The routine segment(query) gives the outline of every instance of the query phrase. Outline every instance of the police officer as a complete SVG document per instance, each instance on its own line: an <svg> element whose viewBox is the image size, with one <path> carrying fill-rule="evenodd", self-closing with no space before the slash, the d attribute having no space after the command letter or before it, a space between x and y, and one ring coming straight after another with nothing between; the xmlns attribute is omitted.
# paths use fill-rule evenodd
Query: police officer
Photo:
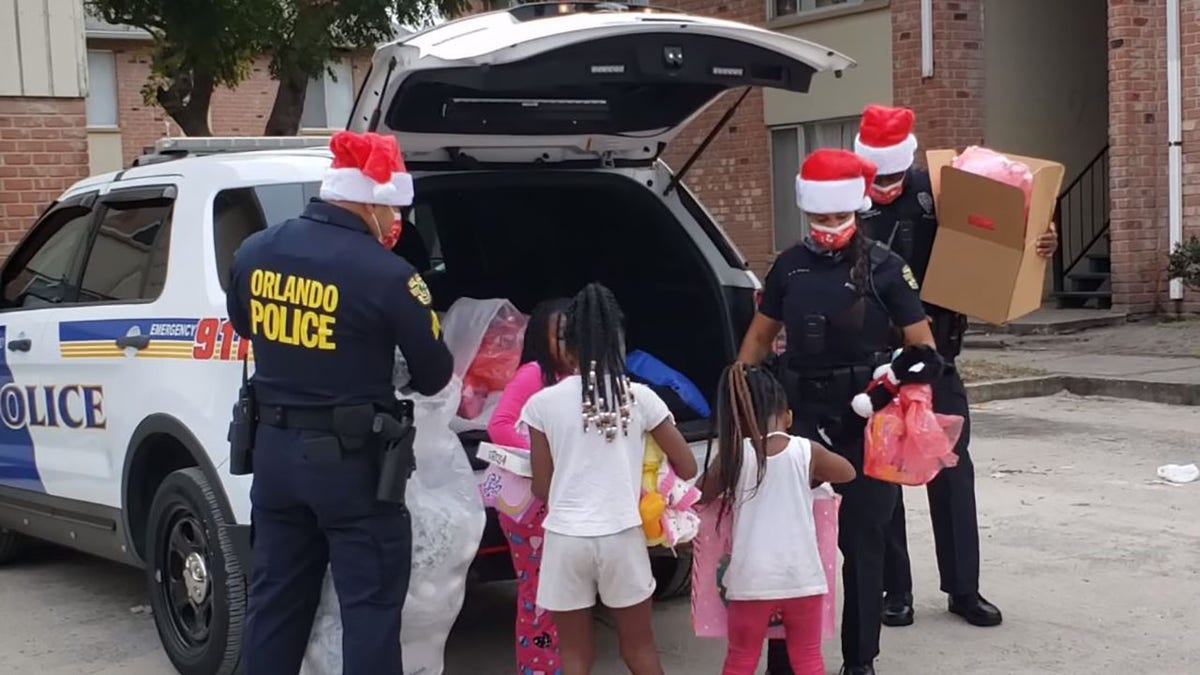
<svg viewBox="0 0 1200 675"><path fill-rule="evenodd" d="M786 328L787 347L780 373L791 400L797 434L819 439L852 462L859 474L853 482L838 487L843 497L839 515L839 546L844 556L843 577L845 593L841 637L844 674L870 675L879 650L880 616L883 591L884 530L894 511L900 488L863 475L863 420L851 411L850 400L867 385L876 366L886 361L890 324L903 326L905 344L933 344L915 280L902 259L858 232L855 212L862 209L876 169L869 163L846 150L818 150L805 159L797 179L797 202L808 218L810 235L778 257L767 276L761 304L740 349L739 361L754 365L766 359L780 330ZM768 650L768 673L791 673L784 641L771 641Z"/></svg>
<svg viewBox="0 0 1200 675"><path fill-rule="evenodd" d="M1003 620L999 609L979 594L979 548L973 466L968 450L970 435L970 416L965 388L954 362L960 351L967 324L966 316L926 303L935 339L946 365L943 376L933 384L935 412L963 416L965 423L955 450L959 458L956 467L944 469L927 486L942 591L949 595L949 610L975 626L996 626ZM873 207L858 216L869 237L886 243L909 263L919 285L923 281L931 254L937 226L929 173L912 165L918 141L912 133L915 116L910 109L868 105L864 110L854 148L859 155L875 164L879 171L869 192ZM911 625L914 620L910 561L907 552L904 504L899 498L888 531L885 584L886 593L882 621L889 626ZM1036 242L1039 254L1048 258L1058 246L1054 225Z"/></svg>
<svg viewBox="0 0 1200 675"><path fill-rule="evenodd" d="M253 568L242 659L249 675L296 675L302 662L327 565L331 565L344 630L343 659L345 675L403 674L400 645L401 612L408 586L412 542L410 517L403 504L376 500L383 448L372 425L377 414L395 415L398 408L391 379L397 346L406 357L414 390L427 395L440 391L451 378L452 361L423 281L409 264L383 247L396 219L394 208L412 204L412 179L405 171L394 137L340 132L330 140L334 158L318 194L300 216L249 237L236 252L227 299L229 316L238 333L251 339L256 366L253 380L258 412L252 484Z"/></svg>

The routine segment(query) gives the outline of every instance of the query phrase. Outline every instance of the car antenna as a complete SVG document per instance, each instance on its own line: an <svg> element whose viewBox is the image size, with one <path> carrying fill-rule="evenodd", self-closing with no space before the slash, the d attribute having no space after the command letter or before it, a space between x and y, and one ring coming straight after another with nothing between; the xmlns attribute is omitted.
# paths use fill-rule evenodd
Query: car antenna
<svg viewBox="0 0 1200 675"><path fill-rule="evenodd" d="M751 90L751 86L746 86L738 99L734 102L682 166L678 173L673 176L664 190L663 196L669 195L682 181L684 177L693 165L699 158L721 130L725 127Z"/></svg>
<svg viewBox="0 0 1200 675"><path fill-rule="evenodd" d="M373 132L377 129L380 119L383 102L390 79L397 65L397 60L394 55L389 59L388 66L383 83L379 94L375 108L371 115L367 129L368 132Z"/></svg>

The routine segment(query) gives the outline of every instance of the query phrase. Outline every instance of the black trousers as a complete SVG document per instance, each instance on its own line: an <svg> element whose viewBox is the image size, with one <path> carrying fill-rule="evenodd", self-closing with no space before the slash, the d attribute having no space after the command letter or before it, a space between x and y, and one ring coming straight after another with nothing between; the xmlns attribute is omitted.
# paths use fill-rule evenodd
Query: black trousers
<svg viewBox="0 0 1200 675"><path fill-rule="evenodd" d="M320 437L316 434L262 425L258 428L251 499L254 529L252 576L242 654L243 669L250 675L294 675L299 671L308 642L327 566L331 565L343 626L343 672L347 675L403 675L400 637L401 615L409 580L412 541L410 516L404 506L375 501L379 461L365 452L338 459L314 458L306 454L306 443Z"/></svg>
<svg viewBox="0 0 1200 675"><path fill-rule="evenodd" d="M933 408L938 413L964 416L963 432L955 448L959 463L955 467L944 469L927 486L927 491L942 591L952 595L966 595L978 592L980 565L979 540L974 482L974 468L968 449L970 438L970 415L965 387L957 370L949 370L934 386ZM897 500L891 521L887 529L887 544L885 560L885 589L887 593L910 593L912 589L911 565L907 549L905 511L902 497Z"/></svg>
<svg viewBox="0 0 1200 675"><path fill-rule="evenodd" d="M850 483L835 487L842 497L839 513L839 547L843 556L843 577L844 595L841 640L843 660L848 666L870 664L878 656L884 581L885 531L894 513L899 496L899 487L863 475L863 436L865 421L850 411L848 404L833 411L805 406L802 399L793 399L794 433L828 445L817 430L831 414L842 419L838 431L831 435L832 450L847 458L858 472L858 477ZM784 640L770 640L768 646L768 672L772 675L792 675Z"/></svg>

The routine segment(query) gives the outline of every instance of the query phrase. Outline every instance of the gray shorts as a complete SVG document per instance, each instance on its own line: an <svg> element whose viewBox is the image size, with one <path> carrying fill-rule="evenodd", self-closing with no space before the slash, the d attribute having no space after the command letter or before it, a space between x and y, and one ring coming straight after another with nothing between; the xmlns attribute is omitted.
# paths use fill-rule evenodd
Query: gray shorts
<svg viewBox="0 0 1200 675"><path fill-rule="evenodd" d="M651 569L645 536L641 527L634 527L616 534L596 537L578 537L546 532L536 603L545 610L563 612L594 607L597 595L605 606L616 609L634 606L648 599L656 588Z"/></svg>

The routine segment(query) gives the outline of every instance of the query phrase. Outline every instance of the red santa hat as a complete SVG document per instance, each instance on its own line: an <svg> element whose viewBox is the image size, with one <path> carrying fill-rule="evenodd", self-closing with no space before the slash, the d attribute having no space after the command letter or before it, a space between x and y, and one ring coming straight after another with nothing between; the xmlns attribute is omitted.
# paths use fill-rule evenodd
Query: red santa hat
<svg viewBox="0 0 1200 675"><path fill-rule="evenodd" d="M912 132L915 119L914 111L906 108L896 108L871 104L866 107L862 114L859 131L855 139L855 152L875 164L879 174L887 175L905 172L913 163L918 142Z"/></svg>
<svg viewBox="0 0 1200 675"><path fill-rule="evenodd" d="M818 149L805 159L796 178L797 204L804 213L828 214L833 213L850 213L870 208L871 202L866 191L875 178L876 170L872 163L847 150L837 149Z"/></svg>
<svg viewBox="0 0 1200 675"><path fill-rule="evenodd" d="M339 131L331 138L330 145L334 160L324 176L319 193L320 199L378 205L405 206L412 204L414 194L412 176L407 173L395 138L370 132L361 134L348 131Z"/></svg>

